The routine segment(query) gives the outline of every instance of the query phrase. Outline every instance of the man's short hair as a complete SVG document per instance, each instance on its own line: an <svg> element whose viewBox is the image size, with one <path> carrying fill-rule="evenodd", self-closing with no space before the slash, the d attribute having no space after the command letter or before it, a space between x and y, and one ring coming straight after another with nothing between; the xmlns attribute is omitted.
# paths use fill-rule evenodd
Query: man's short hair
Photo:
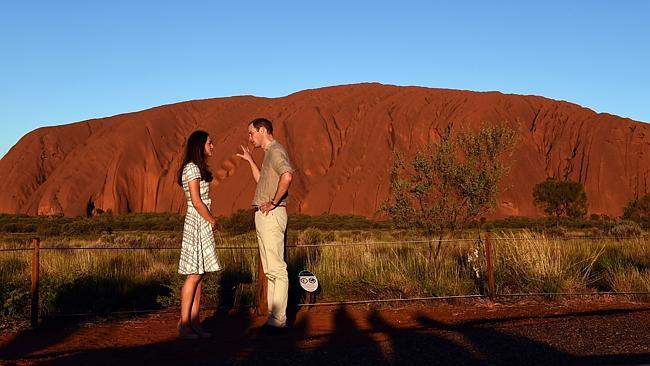
<svg viewBox="0 0 650 366"><path fill-rule="evenodd" d="M272 122L269 120L265 118L257 118L253 120L248 124L251 125L251 123L258 132L261 127L265 127L265 128L269 134L273 135L273 129Z"/></svg>

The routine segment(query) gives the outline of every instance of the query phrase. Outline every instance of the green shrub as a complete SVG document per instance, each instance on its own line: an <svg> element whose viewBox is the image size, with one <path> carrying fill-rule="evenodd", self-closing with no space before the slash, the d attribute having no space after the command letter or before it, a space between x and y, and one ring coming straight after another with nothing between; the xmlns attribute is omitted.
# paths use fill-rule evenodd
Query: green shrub
<svg viewBox="0 0 650 366"><path fill-rule="evenodd" d="M243 234L251 231L255 230L254 215L254 211L251 209L239 209L228 217L220 218L218 222L221 228L226 230L235 235Z"/></svg>
<svg viewBox="0 0 650 366"><path fill-rule="evenodd" d="M2 306L1 313L2 317L9 316L13 317L18 316L26 317L28 313L30 301L30 294L29 290L26 286L22 287L16 285L12 283L6 283L1 285L0 286L0 299Z"/></svg>
<svg viewBox="0 0 650 366"><path fill-rule="evenodd" d="M39 236L44 237L57 236L61 235L62 229L60 225L59 224L41 223L38 227L37 232Z"/></svg>
<svg viewBox="0 0 650 366"><path fill-rule="evenodd" d="M588 205L587 198L582 182L564 181L560 181L553 179L548 179L533 186L533 192L534 204L543 209L546 214L555 216L557 225L559 226L559 221L562 216L577 218L581 218L586 214Z"/></svg>
<svg viewBox="0 0 650 366"><path fill-rule="evenodd" d="M298 213L299 214L290 214L288 222L289 230L303 230L309 228L316 228L322 230L341 230L364 229L382 228L386 229L392 227L389 221L374 221L362 216L352 215L323 214L316 216L307 215Z"/></svg>
<svg viewBox="0 0 650 366"><path fill-rule="evenodd" d="M17 223L9 223L2 225L1 231L8 233L33 233L37 231L37 225L32 223Z"/></svg>
<svg viewBox="0 0 650 366"><path fill-rule="evenodd" d="M650 228L650 193L644 194L644 196L629 202L624 209L623 218L635 221L641 225L646 228Z"/></svg>
<svg viewBox="0 0 650 366"><path fill-rule="evenodd" d="M93 224L88 221L84 220L79 220L63 225L61 232L62 235L66 236L87 235L94 232Z"/></svg>

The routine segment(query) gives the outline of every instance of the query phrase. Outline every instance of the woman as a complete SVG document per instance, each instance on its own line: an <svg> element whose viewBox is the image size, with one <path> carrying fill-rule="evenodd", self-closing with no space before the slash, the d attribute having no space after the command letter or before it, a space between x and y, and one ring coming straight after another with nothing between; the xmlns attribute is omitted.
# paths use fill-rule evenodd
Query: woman
<svg viewBox="0 0 650 366"><path fill-rule="evenodd" d="M212 156L214 147L211 139L206 131L195 131L189 136L186 146L182 165L178 172L178 184L183 188L187 204L187 212L185 218L180 259L178 273L188 275L181 290L181 312L178 327L178 337L184 339L193 339L212 336L201 329L199 312L202 282L205 273L217 271L222 269L215 252L215 242L213 232L216 226L216 220L210 211L209 184L213 178L206 161L208 157Z"/></svg>

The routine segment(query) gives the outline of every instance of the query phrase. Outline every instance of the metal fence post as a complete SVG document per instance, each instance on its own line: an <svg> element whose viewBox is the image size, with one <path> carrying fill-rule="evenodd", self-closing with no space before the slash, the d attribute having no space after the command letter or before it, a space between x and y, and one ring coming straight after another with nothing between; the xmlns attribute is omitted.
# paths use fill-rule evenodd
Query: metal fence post
<svg viewBox="0 0 650 366"><path fill-rule="evenodd" d="M491 239L491 232L489 231L486 233L485 250L487 269L488 292L489 298L493 301L496 295L495 290L494 275L493 268L492 247L490 237Z"/></svg>
<svg viewBox="0 0 650 366"><path fill-rule="evenodd" d="M39 308L39 282L40 260L40 239L35 237L32 241L32 245L33 249L31 267L32 271L31 272L31 327L34 328L38 326Z"/></svg>

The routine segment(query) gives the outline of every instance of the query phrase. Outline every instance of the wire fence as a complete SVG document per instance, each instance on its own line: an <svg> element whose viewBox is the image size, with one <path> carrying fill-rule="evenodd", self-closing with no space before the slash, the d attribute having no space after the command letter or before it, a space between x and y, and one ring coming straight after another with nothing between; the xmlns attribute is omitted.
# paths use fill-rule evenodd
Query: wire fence
<svg viewBox="0 0 650 366"><path fill-rule="evenodd" d="M581 241L596 242L606 240L612 240L612 237L596 236L548 237L529 237L525 238L511 237L492 237L490 231L475 238L444 238L425 240L369 241L357 242L332 242L313 244L287 244L285 248L303 248L307 249L339 247L412 245L427 245L431 248L432 244L475 243L483 247L486 261L487 288L484 294L457 295L445 296L422 296L403 298L373 299L365 299L329 302L297 303L297 307L333 306L363 304L417 301L488 298L492 299L514 297L600 296L609 295L650 295L650 292L638 291L627 291L623 292L605 291L580 293L566 292L497 293L494 280L494 264L492 243L497 242L510 242L540 240L567 241ZM31 271L31 322L34 327L38 325L39 311L40 251L132 251L143 250L148 251L171 250L181 250L180 246L128 247L94 246L65 247L57 246L40 246L40 239L34 238L31 242L31 248L1 248L0 252L32 252ZM102 315L137 314L176 311L168 309L138 309L134 310L87 313L70 313L48 314L54 317ZM216 246L217 250L257 251L259 247L250 245L235 246L234 245ZM266 304L266 299L261 297L259 290L255 304ZM256 305L238 305L238 308L254 308ZM215 310L220 307L207 307L206 310ZM641 240L646 241L642 236Z"/></svg>
<svg viewBox="0 0 650 366"><path fill-rule="evenodd" d="M331 242L316 244L290 244L284 246L287 248L333 247L385 245L424 244L470 242L475 242L481 239L473 238L456 238L454 239L409 240L389 241L373 241L351 242ZM163 246L121 247L99 246L59 247L45 247L41 246L39 250L181 250L180 246L167 247ZM611 240L616 238L605 236L596 237L588 236L567 236L563 237L548 237L512 238L492 237L490 240L494 242L505 241L509 242L537 240L570 241L588 241ZM216 246L216 250L234 249L253 250L259 250L258 246ZM27 248L1 248L0 252L34 251L33 247Z"/></svg>

